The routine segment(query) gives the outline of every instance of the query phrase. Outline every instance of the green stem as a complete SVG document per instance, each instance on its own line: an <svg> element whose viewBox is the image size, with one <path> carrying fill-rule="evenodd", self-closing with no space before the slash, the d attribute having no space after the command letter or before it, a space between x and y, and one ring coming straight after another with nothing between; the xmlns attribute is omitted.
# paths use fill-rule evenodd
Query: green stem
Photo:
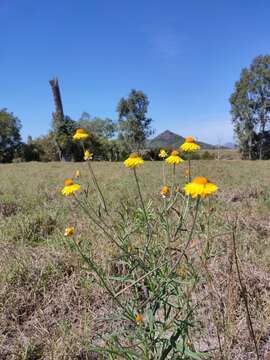
<svg viewBox="0 0 270 360"><path fill-rule="evenodd" d="M143 211L147 222L148 224L148 218L144 203L141 192L139 183L136 171L136 170L135 166L133 169L136 182L138 191L141 204Z"/></svg>
<svg viewBox="0 0 270 360"><path fill-rule="evenodd" d="M165 163L163 159L162 163L163 173L163 185L166 185L166 181L165 168Z"/></svg>
<svg viewBox="0 0 270 360"><path fill-rule="evenodd" d="M151 239L151 230L149 222L147 213L145 207L143 199L141 192L139 183L136 171L136 168L133 168L135 178L137 186L140 199L142 207L145 217L147 224L147 241L144 252L144 259L146 254L146 253L148 249Z"/></svg>
<svg viewBox="0 0 270 360"><path fill-rule="evenodd" d="M200 197L198 197L196 201L195 214L194 216L192 225L187 242L184 248L176 262L173 267L171 271L170 270L170 274L175 270L177 266L180 262L185 254L186 250L187 250L190 243L192 239L193 233L194 231L197 218L199 206L200 201Z"/></svg>
<svg viewBox="0 0 270 360"><path fill-rule="evenodd" d="M192 181L191 180L191 161L190 156L189 154L188 165L188 182Z"/></svg>
<svg viewBox="0 0 270 360"><path fill-rule="evenodd" d="M94 271L100 280L102 284L107 291L115 301L127 314L129 317L129 314L125 307L124 306L119 300L114 292L110 288L107 282L95 263L88 257L83 253L80 247L76 242L74 238L73 239L74 243L76 247L84 261L88 264L91 270Z"/></svg>
<svg viewBox="0 0 270 360"><path fill-rule="evenodd" d="M94 184L100 196L103 207L106 213L108 214L108 212L106 204L105 199L99 185L96 177L90 162L89 160L85 161L87 162L88 168L92 178ZM85 150L84 143L82 143L83 151L85 154Z"/></svg>
<svg viewBox="0 0 270 360"><path fill-rule="evenodd" d="M105 199L98 183L97 179L95 175L92 167L90 161L87 161L88 167L90 171L92 178L97 190L99 193L104 209L107 214L108 214L107 206L105 200Z"/></svg>
<svg viewBox="0 0 270 360"><path fill-rule="evenodd" d="M108 231L94 218L90 212L87 207L85 207L81 201L77 198L75 194L74 193L74 197L76 201L83 210L89 217L104 233L106 235L120 248L124 251L125 251L124 247L122 247Z"/></svg>
<svg viewBox="0 0 270 360"><path fill-rule="evenodd" d="M175 192L176 178L176 166L177 165L173 164L173 190L171 191Z"/></svg>

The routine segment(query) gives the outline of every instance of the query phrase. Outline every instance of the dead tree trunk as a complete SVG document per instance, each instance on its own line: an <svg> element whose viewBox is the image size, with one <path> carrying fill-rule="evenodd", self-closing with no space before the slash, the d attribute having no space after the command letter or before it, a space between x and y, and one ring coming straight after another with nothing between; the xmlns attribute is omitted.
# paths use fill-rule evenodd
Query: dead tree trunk
<svg viewBox="0 0 270 360"><path fill-rule="evenodd" d="M58 140L59 129L64 122L64 115L62 103L60 90L57 77L53 79L49 81L49 82L51 86L55 105L55 112L52 113L53 119L53 128L56 145L58 150L59 158L60 161L66 161L65 157L64 152Z"/></svg>

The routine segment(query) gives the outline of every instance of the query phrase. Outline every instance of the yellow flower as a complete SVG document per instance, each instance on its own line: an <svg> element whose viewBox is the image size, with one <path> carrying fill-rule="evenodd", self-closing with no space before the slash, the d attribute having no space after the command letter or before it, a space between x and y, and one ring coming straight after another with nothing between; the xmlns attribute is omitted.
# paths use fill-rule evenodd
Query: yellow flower
<svg viewBox="0 0 270 360"><path fill-rule="evenodd" d="M88 138L89 136L89 135L86 130L82 129L83 128L79 128L79 130L78 128L73 136L73 139L76 140L84 140Z"/></svg>
<svg viewBox="0 0 270 360"><path fill-rule="evenodd" d="M139 313L137 313L135 317L135 322L136 320L137 325L139 325L143 323L143 318L141 314Z"/></svg>
<svg viewBox="0 0 270 360"><path fill-rule="evenodd" d="M63 187L62 191L61 191L64 196L69 196L73 194L75 192L81 189L79 184L74 184L74 183L72 179L66 179L64 183L64 187Z"/></svg>
<svg viewBox="0 0 270 360"><path fill-rule="evenodd" d="M179 156L179 152L177 150L173 150L171 153L171 155L165 160L168 164L172 165L175 164L177 165L185 161Z"/></svg>
<svg viewBox="0 0 270 360"><path fill-rule="evenodd" d="M169 197L170 195L170 188L166 185L164 186L163 186L160 192L161 196L164 198Z"/></svg>
<svg viewBox="0 0 270 360"><path fill-rule="evenodd" d="M93 156L93 152L92 154L89 150L86 150L84 153L84 159L85 161L90 160L92 160Z"/></svg>
<svg viewBox="0 0 270 360"><path fill-rule="evenodd" d="M188 137L184 140L186 141L179 147L185 152L194 152L200 149L200 146L197 144L196 143L194 138L192 137Z"/></svg>
<svg viewBox="0 0 270 360"><path fill-rule="evenodd" d="M74 233L74 229L75 231L74 227L67 227L65 230L64 236L69 237L73 235Z"/></svg>
<svg viewBox="0 0 270 360"><path fill-rule="evenodd" d="M145 163L144 162L144 161L137 153L133 153L129 155L128 160L127 158L124 162L124 165L128 168L134 168L139 166Z"/></svg>
<svg viewBox="0 0 270 360"><path fill-rule="evenodd" d="M193 198L201 197L204 198L209 196L214 193L218 190L218 187L214 184L208 181L209 180L204 177L200 176L195 178L191 182L185 185L184 190L187 196L188 195L189 195Z"/></svg>
<svg viewBox="0 0 270 360"><path fill-rule="evenodd" d="M79 178L81 175L79 170L76 170L75 174L75 178Z"/></svg>
<svg viewBox="0 0 270 360"><path fill-rule="evenodd" d="M163 158L163 159L167 157L168 156L167 152L163 149L161 149L158 156L161 158Z"/></svg>

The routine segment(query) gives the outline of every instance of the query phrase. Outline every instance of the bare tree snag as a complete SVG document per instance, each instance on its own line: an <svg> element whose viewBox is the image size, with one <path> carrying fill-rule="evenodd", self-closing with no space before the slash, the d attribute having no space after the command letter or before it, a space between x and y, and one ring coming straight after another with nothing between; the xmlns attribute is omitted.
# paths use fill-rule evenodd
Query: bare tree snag
<svg viewBox="0 0 270 360"><path fill-rule="evenodd" d="M58 137L59 128L64 122L64 116L63 107L62 103L60 90L58 80L59 79L55 78L49 81L49 82L51 86L54 100L55 108L55 112L52 113L53 119L53 127L55 138L55 140L57 147L60 161L66 161L63 150L60 145L57 139Z"/></svg>

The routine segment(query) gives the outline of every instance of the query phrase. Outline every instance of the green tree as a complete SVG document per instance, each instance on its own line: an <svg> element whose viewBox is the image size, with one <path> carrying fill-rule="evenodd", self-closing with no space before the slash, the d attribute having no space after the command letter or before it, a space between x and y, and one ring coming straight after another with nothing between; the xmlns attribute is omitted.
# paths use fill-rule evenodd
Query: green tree
<svg viewBox="0 0 270 360"><path fill-rule="evenodd" d="M8 112L5 108L0 110L0 162L11 162L16 154L19 150L21 145L21 134L20 136L21 123L19 119L12 114L14 113Z"/></svg>
<svg viewBox="0 0 270 360"><path fill-rule="evenodd" d="M152 119L146 116L148 111L149 101L147 96L141 91L135 90L131 90L131 91L127 99L123 98L118 102L117 111L119 115L119 124L118 128L119 134L119 139L131 150L137 150L143 147L148 136L150 136L153 132L151 127Z"/></svg>
<svg viewBox="0 0 270 360"><path fill-rule="evenodd" d="M267 149L269 136L270 108L270 56L259 56L254 59L249 69L243 69L241 73L240 80L236 82L234 91L230 98L232 119L234 127L235 134L238 140L239 148L244 158L255 159L257 158L262 159L268 157L268 153Z"/></svg>
<svg viewBox="0 0 270 360"><path fill-rule="evenodd" d="M94 134L96 136L100 138L111 139L115 134L116 129L116 125L111 119L107 118L103 119L104 118L97 117L91 118L91 117L88 113L84 112L81 116L78 122L79 127L81 127L87 130L90 134Z"/></svg>
<svg viewBox="0 0 270 360"><path fill-rule="evenodd" d="M59 124L57 125L57 129L54 130L54 136L57 147L61 149L62 158L67 161L74 160L78 160L81 154L81 150L77 143L73 141L73 136L78 125L76 121L72 120L69 116L65 116L63 121Z"/></svg>
<svg viewBox="0 0 270 360"><path fill-rule="evenodd" d="M39 137L31 141L28 141L27 145L30 145L34 152L34 157L36 153L37 154L36 156L38 161L46 162L55 161L59 160L58 153L58 149L56 145L55 140L54 134L51 130L47 135Z"/></svg>

